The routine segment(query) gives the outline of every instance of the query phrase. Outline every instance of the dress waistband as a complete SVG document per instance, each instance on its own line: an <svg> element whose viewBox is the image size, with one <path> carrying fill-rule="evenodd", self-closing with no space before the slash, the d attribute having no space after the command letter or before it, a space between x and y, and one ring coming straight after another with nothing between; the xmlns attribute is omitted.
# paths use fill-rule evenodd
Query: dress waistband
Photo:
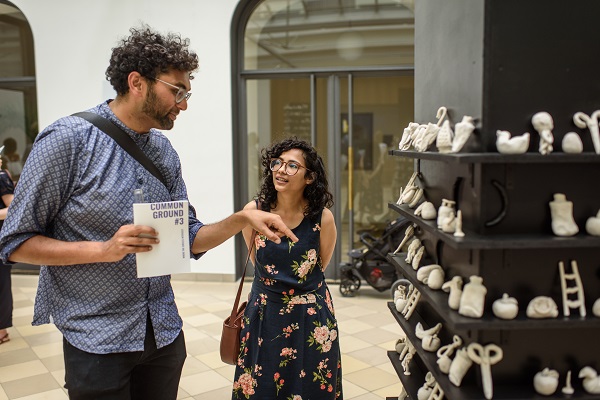
<svg viewBox="0 0 600 400"><path fill-rule="evenodd" d="M298 290L292 289L288 292L277 292L270 289L263 285L256 285L256 281L252 288L251 295L261 297L265 300L270 302L286 304L313 304L317 302L317 296L325 297L325 286L321 285L317 288L311 291L299 293Z"/></svg>

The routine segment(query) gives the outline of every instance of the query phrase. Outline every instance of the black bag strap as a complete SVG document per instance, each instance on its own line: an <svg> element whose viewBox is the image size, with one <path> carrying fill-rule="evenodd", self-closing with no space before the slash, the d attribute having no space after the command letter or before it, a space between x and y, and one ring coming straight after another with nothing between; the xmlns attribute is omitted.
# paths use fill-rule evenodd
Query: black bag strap
<svg viewBox="0 0 600 400"><path fill-rule="evenodd" d="M166 181L161 173L151 160L146 156L129 135L113 122L110 120L97 114L90 112L79 112L71 115L87 120L109 136L131 156L153 175L158 179L167 187Z"/></svg>

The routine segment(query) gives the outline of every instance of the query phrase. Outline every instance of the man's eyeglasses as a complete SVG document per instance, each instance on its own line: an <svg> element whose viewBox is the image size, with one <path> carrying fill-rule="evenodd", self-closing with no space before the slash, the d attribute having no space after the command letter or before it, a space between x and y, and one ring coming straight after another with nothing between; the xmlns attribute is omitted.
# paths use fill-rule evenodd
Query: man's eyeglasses
<svg viewBox="0 0 600 400"><path fill-rule="evenodd" d="M298 172L300 168L304 168L308 171L311 171L309 169L303 166L297 162L293 161L286 162L278 158L274 158L276 159L272 159L269 166L271 171L275 172L278 171L285 165L284 171L287 175L292 176Z"/></svg>
<svg viewBox="0 0 600 400"><path fill-rule="evenodd" d="M162 80L157 78L153 78L153 79L169 86L177 90L175 97L175 99L176 103L180 103L184 100L187 100L186 101L191 97L192 93L181 87L174 85Z"/></svg>

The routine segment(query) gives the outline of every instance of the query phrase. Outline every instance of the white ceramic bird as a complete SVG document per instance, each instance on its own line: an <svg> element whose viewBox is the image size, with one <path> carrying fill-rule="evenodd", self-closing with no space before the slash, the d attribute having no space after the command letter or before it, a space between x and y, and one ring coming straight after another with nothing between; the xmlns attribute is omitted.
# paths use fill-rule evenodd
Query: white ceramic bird
<svg viewBox="0 0 600 400"><path fill-rule="evenodd" d="M524 133L523 135L511 137L511 133L507 131L502 130L498 130L497 135L496 146L499 152L503 154L521 154L525 153L528 149L530 140L530 133Z"/></svg>
<svg viewBox="0 0 600 400"><path fill-rule="evenodd" d="M587 393L594 394L600 394L600 377L596 371L592 367L586 366L581 369L579 373L579 378L583 378L583 387Z"/></svg>

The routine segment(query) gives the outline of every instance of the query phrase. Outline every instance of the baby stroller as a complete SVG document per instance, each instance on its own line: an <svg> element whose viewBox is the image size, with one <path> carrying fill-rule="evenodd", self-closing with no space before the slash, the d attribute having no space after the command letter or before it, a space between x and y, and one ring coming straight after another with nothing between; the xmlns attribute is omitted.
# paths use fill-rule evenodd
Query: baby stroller
<svg viewBox="0 0 600 400"><path fill-rule="evenodd" d="M392 288L398 284L401 277L394 266L387 260L387 254L393 252L402 241L407 227L412 223L404 217L399 217L388 224L379 238L375 238L370 232L360 234L360 240L366 247L349 250L350 263L341 263L340 268L341 277L340 291L343 297L353 297L360 287L362 278L379 292Z"/></svg>

